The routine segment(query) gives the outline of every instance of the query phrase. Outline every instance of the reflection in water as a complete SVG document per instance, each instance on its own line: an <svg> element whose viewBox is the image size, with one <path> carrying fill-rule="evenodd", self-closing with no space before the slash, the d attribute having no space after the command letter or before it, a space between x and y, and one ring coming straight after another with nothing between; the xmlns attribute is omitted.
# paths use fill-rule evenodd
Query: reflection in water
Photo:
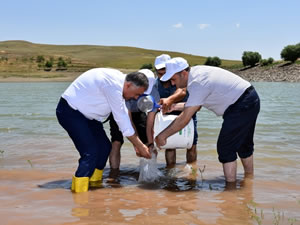
<svg viewBox="0 0 300 225"><path fill-rule="evenodd" d="M75 204L75 206L72 210L72 215L79 218L83 217L87 217L90 216L90 209L86 206L88 206L90 193L88 192L85 192L81 193L72 193L73 200Z"/></svg>
<svg viewBox="0 0 300 225"><path fill-rule="evenodd" d="M226 185L225 190L222 192L216 195L216 198L220 200L220 204L217 205L220 210L222 216L217 219L217 224L233 224L240 225L242 220L244 224L254 224L249 213L248 204L253 201L253 179L250 177L245 177L240 183L235 185L231 184Z"/></svg>
<svg viewBox="0 0 300 225"><path fill-rule="evenodd" d="M78 217L82 223L97 224L98 220L104 224L114 222L119 222L126 221L132 224L161 224L172 221L182 221L177 224L184 224L183 221L188 224L206 224L201 220L202 206L211 208L206 210L215 212L206 221L216 222L216 224L230 225L235 224L253 224L247 205L253 201L253 177L246 177L234 184L225 184L223 179L199 181L193 173L184 178L177 167L177 171L180 177L172 176L166 176L171 173L168 169L160 168L162 172L166 175L162 177L159 182L148 184L138 184L138 170L128 168L126 169L121 169L118 174L114 174L114 180L108 170L104 171L107 176L104 180L104 188L81 194L73 194L75 206L72 211L72 215ZM200 192L214 195L208 202L199 196ZM213 190L210 184L214 184L218 189Z"/></svg>
<svg viewBox="0 0 300 225"><path fill-rule="evenodd" d="M78 224L82 223L95 224L101 220L101 224L130 222L130 224L201 224L205 222L198 216L199 208L203 207L203 202L199 195L199 191L210 192L214 192L211 187L213 183L215 187L225 189L224 179L214 180L199 180L194 172L185 171L183 166L179 166L172 169L171 171L161 166L160 170L164 175L158 182L145 184L138 184L138 168L123 168L119 171L115 171L111 172L109 169L105 169L104 174L103 188L88 192L81 195L73 194L74 206L71 214L79 218ZM214 211L218 204L212 203L211 208Z"/></svg>

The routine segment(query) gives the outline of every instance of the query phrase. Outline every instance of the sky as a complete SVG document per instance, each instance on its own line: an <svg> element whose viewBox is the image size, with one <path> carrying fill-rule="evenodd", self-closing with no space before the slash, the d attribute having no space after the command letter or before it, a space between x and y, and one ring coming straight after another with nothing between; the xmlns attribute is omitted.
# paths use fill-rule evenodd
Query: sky
<svg viewBox="0 0 300 225"><path fill-rule="evenodd" d="M285 46L300 43L300 0L216 0L212 1L204 0L187 0L183 1L173 0L83 0L0 0L0 41L13 40L23 40L35 43L65 45L82 45L127 46L166 51L173 51L202 56L217 56L222 59L240 60L244 51L252 51L259 52L263 58L272 58L279 60L281 51Z"/></svg>

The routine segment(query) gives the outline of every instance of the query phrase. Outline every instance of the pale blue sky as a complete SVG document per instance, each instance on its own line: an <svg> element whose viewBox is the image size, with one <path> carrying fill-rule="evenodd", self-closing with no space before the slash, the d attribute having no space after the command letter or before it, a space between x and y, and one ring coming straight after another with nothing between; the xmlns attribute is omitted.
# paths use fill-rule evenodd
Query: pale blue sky
<svg viewBox="0 0 300 225"><path fill-rule="evenodd" d="M84 0L43 0L0 0L0 41L9 40L24 40L36 43L72 45L77 44L121 46L128 46L159 50L177 51L195 55L208 56L217 56L224 59L234 59L241 60L243 51L257 51L265 58L272 57L280 60L280 52L286 45L300 43L300 0L216 0L212 1L194 0L179 1L175 0L154 0L150 1L138 0Z"/></svg>

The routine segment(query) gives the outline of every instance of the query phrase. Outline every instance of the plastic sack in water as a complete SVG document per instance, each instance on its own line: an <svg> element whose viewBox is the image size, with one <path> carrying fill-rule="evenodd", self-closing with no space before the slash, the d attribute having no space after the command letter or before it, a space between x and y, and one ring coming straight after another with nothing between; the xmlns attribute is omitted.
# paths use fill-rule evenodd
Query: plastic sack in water
<svg viewBox="0 0 300 225"><path fill-rule="evenodd" d="M157 168L157 160L156 162L157 157L155 153L152 153L151 158L151 159L140 158L140 172L138 182L141 183L151 183L157 181L162 175L161 171Z"/></svg>

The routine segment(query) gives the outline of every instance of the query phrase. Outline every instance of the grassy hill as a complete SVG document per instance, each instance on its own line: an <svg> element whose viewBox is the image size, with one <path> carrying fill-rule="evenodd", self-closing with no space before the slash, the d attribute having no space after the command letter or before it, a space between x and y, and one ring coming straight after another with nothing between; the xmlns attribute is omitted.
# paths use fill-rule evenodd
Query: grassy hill
<svg viewBox="0 0 300 225"><path fill-rule="evenodd" d="M204 64L206 57L187 54L176 52L152 50L132 47L110 46L84 45L55 45L37 44L25 41L4 41L0 43L0 77L4 78L7 77L42 78L70 78L78 76L81 73L91 68L100 67L109 67L119 69L126 72L137 70L144 64L153 64L156 56L164 53L168 54L172 57L184 57L191 65ZM222 67L233 67L241 65L241 61L222 60ZM66 70L57 70L57 62L60 57L68 64ZM44 66L45 62L51 59L53 60L53 66L51 71L45 71ZM44 62L37 62L38 56L43 56L45 60Z"/></svg>

